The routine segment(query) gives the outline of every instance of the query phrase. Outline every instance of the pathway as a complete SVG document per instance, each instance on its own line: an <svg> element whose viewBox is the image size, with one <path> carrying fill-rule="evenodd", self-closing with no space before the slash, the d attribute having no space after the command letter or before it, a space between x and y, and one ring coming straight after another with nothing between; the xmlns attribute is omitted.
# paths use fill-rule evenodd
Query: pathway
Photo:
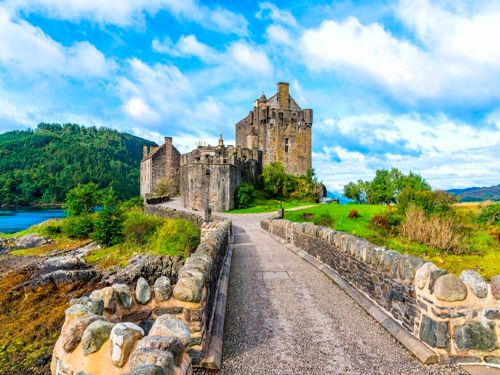
<svg viewBox="0 0 500 375"><path fill-rule="evenodd" d="M379 374L383 375L438 374L467 374L462 370L444 365L430 366L422 365L358 305L321 272L291 252L282 244L260 229L260 221L270 214L222 214L233 221L235 240L226 311L222 374L278 374L282 375L315 374ZM169 205L179 205L175 201Z"/></svg>

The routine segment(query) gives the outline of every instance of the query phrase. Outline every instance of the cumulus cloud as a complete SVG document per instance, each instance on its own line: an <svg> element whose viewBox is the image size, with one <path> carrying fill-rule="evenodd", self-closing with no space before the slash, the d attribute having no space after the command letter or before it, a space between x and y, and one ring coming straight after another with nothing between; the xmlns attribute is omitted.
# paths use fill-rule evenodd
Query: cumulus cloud
<svg viewBox="0 0 500 375"><path fill-rule="evenodd" d="M500 95L500 48L494 37L500 33L500 8L493 10L488 7L488 14L478 9L476 14L453 13L442 6L432 4L425 0L418 1L402 1L396 14L410 30L414 32L416 41L395 34L379 23L364 24L354 17L341 21L325 20L317 27L304 30L299 40L304 64L313 72L352 72L351 76L364 77L373 80L403 102L409 102L430 99L437 99L480 102L498 99Z"/></svg>
<svg viewBox="0 0 500 375"><path fill-rule="evenodd" d="M23 20L13 19L8 12L0 8L0 35L2 35L2 42L0 46L0 64L13 72L17 71L24 74L39 73L46 75L62 75L76 78L99 77L105 76L114 65L107 58L89 42L76 42L68 47L62 45L47 35L39 28L34 26Z"/></svg>
<svg viewBox="0 0 500 375"><path fill-rule="evenodd" d="M329 119L317 124L314 131L321 134L321 140L316 140L319 151L314 153L314 163L327 184L337 190L341 190L344 184L352 180L372 178L376 169L394 166L406 171L412 170L421 174L436 188L448 188L454 186L488 185L498 183L498 174L496 162L500 157L500 125L478 129L467 123L453 120L444 115L433 116L416 114L393 115L388 113L377 113L364 115L348 116L337 119Z"/></svg>
<svg viewBox="0 0 500 375"><path fill-rule="evenodd" d="M40 13L48 17L72 21L86 20L104 24L111 24L124 27L143 22L145 14L155 15L161 10L166 10L179 19L197 23L208 29L242 36L247 34L248 22L244 17L219 6L213 7L208 7L200 4L195 0L100 0L6 0L6 6L11 10L26 13Z"/></svg>

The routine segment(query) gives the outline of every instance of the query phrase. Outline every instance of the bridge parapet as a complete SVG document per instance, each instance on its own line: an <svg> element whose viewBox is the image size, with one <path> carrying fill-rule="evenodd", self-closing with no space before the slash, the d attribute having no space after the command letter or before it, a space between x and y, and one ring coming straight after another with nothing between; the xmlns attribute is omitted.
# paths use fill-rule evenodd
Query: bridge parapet
<svg viewBox="0 0 500 375"><path fill-rule="evenodd" d="M500 367L500 276L496 276L488 283L477 272L469 270L463 271L459 277L439 268L431 262L427 262L420 258L403 254L372 244L365 240L346 233L308 223L296 223L285 220L265 220L260 223L262 228L286 242L308 254L332 269L352 286L366 295L393 318L408 332L434 351L441 360L457 363L481 363Z"/></svg>

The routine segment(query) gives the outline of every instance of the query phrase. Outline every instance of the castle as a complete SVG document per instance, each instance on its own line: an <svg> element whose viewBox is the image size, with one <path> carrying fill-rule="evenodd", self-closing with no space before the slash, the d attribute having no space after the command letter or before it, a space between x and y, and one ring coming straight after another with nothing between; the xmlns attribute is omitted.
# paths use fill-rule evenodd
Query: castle
<svg viewBox="0 0 500 375"><path fill-rule="evenodd" d="M236 146L225 145L221 135L217 146L204 145L201 141L197 148L183 155L174 147L172 137L165 137L164 144L159 147L144 147L140 170L140 190L142 198L153 195L160 184L167 184L171 196L180 195L185 208L199 210L207 208L217 211L225 211L235 207L234 197L236 189L241 182L256 184L265 165L280 161L288 174L303 175L312 167L311 158L311 131L313 119L312 109L301 109L295 100L290 96L288 83L279 82L276 95L268 99L263 95L254 102L253 110L243 119L236 124Z"/></svg>

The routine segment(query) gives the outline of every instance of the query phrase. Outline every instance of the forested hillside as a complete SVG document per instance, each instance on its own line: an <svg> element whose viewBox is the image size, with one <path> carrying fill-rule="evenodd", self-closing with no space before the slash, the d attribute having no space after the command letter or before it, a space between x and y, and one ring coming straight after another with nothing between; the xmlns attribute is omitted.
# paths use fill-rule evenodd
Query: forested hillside
<svg viewBox="0 0 500 375"><path fill-rule="evenodd" d="M448 191L456 195L461 202L474 202L483 201L487 200L500 201L500 184L495 186L487 187L474 187L463 189L452 189Z"/></svg>
<svg viewBox="0 0 500 375"><path fill-rule="evenodd" d="M85 127L74 124L50 124L42 123L34 130L12 131L0 135L0 205L25 205L59 203L63 201L67 192L80 183L94 182L103 188L108 186L112 187L120 198L128 198L139 194L139 163L142 157L142 144L155 144L141 138L106 128Z"/></svg>

